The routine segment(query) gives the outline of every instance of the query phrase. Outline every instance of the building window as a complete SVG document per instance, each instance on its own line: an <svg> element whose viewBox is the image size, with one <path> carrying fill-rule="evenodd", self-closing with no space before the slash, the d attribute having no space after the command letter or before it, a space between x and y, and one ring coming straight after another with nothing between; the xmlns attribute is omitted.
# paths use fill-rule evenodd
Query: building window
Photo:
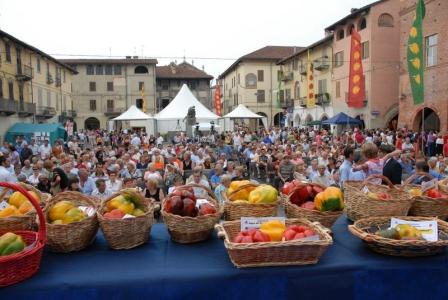
<svg viewBox="0 0 448 300"><path fill-rule="evenodd" d="M90 111L96 111L97 107L96 106L96 100L90 100Z"/></svg>
<svg viewBox="0 0 448 300"><path fill-rule="evenodd" d="M325 79L321 79L323 80L318 80L318 94L323 94L327 92L327 80Z"/></svg>
<svg viewBox="0 0 448 300"><path fill-rule="evenodd" d="M103 66L101 65L97 65L96 68L96 75L103 75Z"/></svg>
<svg viewBox="0 0 448 300"><path fill-rule="evenodd" d="M66 72L67 71L63 70L63 83L67 82L66 81Z"/></svg>
<svg viewBox="0 0 448 300"><path fill-rule="evenodd" d="M283 78L283 71L282 70L278 70L277 73L277 81L281 81Z"/></svg>
<svg viewBox="0 0 448 300"><path fill-rule="evenodd" d="M347 28L347 36L350 36L352 32L355 27L353 24L350 24Z"/></svg>
<svg viewBox="0 0 448 300"><path fill-rule="evenodd" d="M337 67L342 66L344 62L343 61L343 51L341 51L336 53L335 52L334 59L334 66Z"/></svg>
<svg viewBox="0 0 448 300"><path fill-rule="evenodd" d="M144 91L144 82L139 82L139 83L138 87L139 91Z"/></svg>
<svg viewBox="0 0 448 300"><path fill-rule="evenodd" d="M144 66L138 66L134 69L134 73L137 74L148 74L148 69Z"/></svg>
<svg viewBox="0 0 448 300"><path fill-rule="evenodd" d="M47 90L47 105L48 107L52 107L52 98L51 91L49 90Z"/></svg>
<svg viewBox="0 0 448 300"><path fill-rule="evenodd" d="M114 89L113 82L107 82L107 91L114 91Z"/></svg>
<svg viewBox="0 0 448 300"><path fill-rule="evenodd" d="M341 85L340 81L336 81L336 98L340 98L341 96Z"/></svg>
<svg viewBox="0 0 448 300"><path fill-rule="evenodd" d="M94 66L92 65L87 65L86 70L86 74L89 75L94 75Z"/></svg>
<svg viewBox="0 0 448 300"><path fill-rule="evenodd" d="M369 57L369 41L366 41L361 44L362 55L362 59L368 59Z"/></svg>
<svg viewBox="0 0 448 300"><path fill-rule="evenodd" d="M295 87L294 91L295 93L294 97L295 99L299 99L300 97L300 86L299 82L297 82L295 83Z"/></svg>
<svg viewBox="0 0 448 300"><path fill-rule="evenodd" d="M265 90L257 90L257 102L260 103L264 103L265 101Z"/></svg>
<svg viewBox="0 0 448 300"><path fill-rule="evenodd" d="M295 71L299 70L298 69L298 60L296 59L295 58L292 62L292 67L293 65L292 69Z"/></svg>
<svg viewBox="0 0 448 300"><path fill-rule="evenodd" d="M89 82L89 91L94 92L96 91L96 82Z"/></svg>
<svg viewBox="0 0 448 300"><path fill-rule="evenodd" d="M344 31L345 30L341 29L337 32L336 39L339 40L340 40L344 38Z"/></svg>
<svg viewBox="0 0 448 300"><path fill-rule="evenodd" d="M43 104L43 93L42 88L38 88L38 106L42 106Z"/></svg>
<svg viewBox="0 0 448 300"><path fill-rule="evenodd" d="M9 98L10 100L14 100L14 85L13 81L9 81L8 84Z"/></svg>
<svg viewBox="0 0 448 300"><path fill-rule="evenodd" d="M248 73L245 78L245 82L246 88L256 88L257 86L257 76L254 74L252 73Z"/></svg>
<svg viewBox="0 0 448 300"><path fill-rule="evenodd" d="M122 74L121 65L115 65L114 68L114 74L116 75L120 75Z"/></svg>
<svg viewBox="0 0 448 300"><path fill-rule="evenodd" d="M24 89L23 82L19 82L19 86L18 84L19 90L19 99L20 101L24 101Z"/></svg>
<svg viewBox="0 0 448 300"><path fill-rule="evenodd" d="M162 87L162 90L168 90L169 86L169 82L167 80L163 80L161 83Z"/></svg>
<svg viewBox="0 0 448 300"><path fill-rule="evenodd" d="M0 99L3 98L3 82L1 78L0 79Z"/></svg>
<svg viewBox="0 0 448 300"><path fill-rule="evenodd" d="M143 107L143 99L136 99L136 107L140 109L144 108Z"/></svg>
<svg viewBox="0 0 448 300"><path fill-rule="evenodd" d="M285 100L287 101L291 100L291 89L285 89Z"/></svg>
<svg viewBox="0 0 448 300"><path fill-rule="evenodd" d="M196 89L196 82L195 81L191 81L190 83L189 81L189 85L190 89Z"/></svg>
<svg viewBox="0 0 448 300"><path fill-rule="evenodd" d="M237 77L238 79L238 84L240 84L240 75L239 73Z"/></svg>
<svg viewBox="0 0 448 300"><path fill-rule="evenodd" d="M285 94L284 90L280 90L279 93L279 100L280 102L284 102L285 98L285 96L284 98Z"/></svg>
<svg viewBox="0 0 448 300"><path fill-rule="evenodd" d="M358 31L360 31L366 28L367 26L366 20L367 19L363 18L359 21L358 26Z"/></svg>
<svg viewBox="0 0 448 300"><path fill-rule="evenodd" d="M430 36L425 37L425 43L426 63L426 67L428 67L433 66L437 64L437 52L438 36L439 35L435 34Z"/></svg>
<svg viewBox="0 0 448 300"><path fill-rule="evenodd" d="M5 42L5 58L7 63L11 63L11 49L10 44L9 42Z"/></svg>
<svg viewBox="0 0 448 300"><path fill-rule="evenodd" d="M114 111L114 101L110 99L108 99L107 102L107 111Z"/></svg>
<svg viewBox="0 0 448 300"><path fill-rule="evenodd" d="M113 75L113 65L109 64L105 65L105 75Z"/></svg>
<svg viewBox="0 0 448 300"><path fill-rule="evenodd" d="M257 73L258 80L259 82L263 82L264 80L264 70L258 70Z"/></svg>
<svg viewBox="0 0 448 300"><path fill-rule="evenodd" d="M41 73L41 64L40 57L37 57L36 68L37 72L40 73Z"/></svg>
<svg viewBox="0 0 448 300"><path fill-rule="evenodd" d="M394 27L394 20L392 16L392 15L385 13L379 16L378 22L378 26L381 27Z"/></svg>

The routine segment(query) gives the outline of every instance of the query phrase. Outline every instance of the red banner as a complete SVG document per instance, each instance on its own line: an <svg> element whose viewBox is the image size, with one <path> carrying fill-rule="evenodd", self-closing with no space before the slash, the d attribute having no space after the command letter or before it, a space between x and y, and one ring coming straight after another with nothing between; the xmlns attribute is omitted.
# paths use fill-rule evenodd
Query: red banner
<svg viewBox="0 0 448 300"><path fill-rule="evenodd" d="M218 116L222 116L221 98L221 96L220 85L216 85L214 98L215 104L215 109L216 113Z"/></svg>
<svg viewBox="0 0 448 300"><path fill-rule="evenodd" d="M349 107L360 108L364 107L365 93L365 82L363 73L362 60L362 53L361 38L358 32L353 27L351 37L350 67L349 76L349 86L348 99L347 104Z"/></svg>

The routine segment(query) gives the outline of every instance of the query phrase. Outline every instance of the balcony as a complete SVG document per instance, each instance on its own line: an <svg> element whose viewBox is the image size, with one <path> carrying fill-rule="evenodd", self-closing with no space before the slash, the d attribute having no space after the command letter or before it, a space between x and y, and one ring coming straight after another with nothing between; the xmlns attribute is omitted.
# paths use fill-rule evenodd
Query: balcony
<svg viewBox="0 0 448 300"><path fill-rule="evenodd" d="M66 110L61 113L61 116L71 118L76 118L77 116L77 111L73 110Z"/></svg>
<svg viewBox="0 0 448 300"><path fill-rule="evenodd" d="M48 73L47 76L47 84L53 84L54 82L54 80L51 74Z"/></svg>
<svg viewBox="0 0 448 300"><path fill-rule="evenodd" d="M12 115L17 112L18 105L17 101L9 99L0 98L0 113L4 114L4 115L8 116Z"/></svg>
<svg viewBox="0 0 448 300"><path fill-rule="evenodd" d="M307 73L307 66L306 64L302 64L298 66L299 72L302 75L306 75Z"/></svg>
<svg viewBox="0 0 448 300"><path fill-rule="evenodd" d="M24 102L20 101L16 104L18 104L18 113L20 117L28 117L34 115L36 112L36 104L32 103Z"/></svg>
<svg viewBox="0 0 448 300"><path fill-rule="evenodd" d="M305 97L300 97L299 100L299 105L302 107L306 107L307 105L307 98Z"/></svg>
<svg viewBox="0 0 448 300"><path fill-rule="evenodd" d="M316 105L325 105L330 103L330 94L328 93L318 93L320 94L316 94Z"/></svg>
<svg viewBox="0 0 448 300"><path fill-rule="evenodd" d="M287 71L289 72L284 72L282 77L281 80L286 82L288 81L293 80L294 76L293 77L293 72L291 72Z"/></svg>
<svg viewBox="0 0 448 300"><path fill-rule="evenodd" d="M313 62L314 68L316 70L322 71L325 70L329 69L330 65L329 61L328 60L328 56L323 56Z"/></svg>
<svg viewBox="0 0 448 300"><path fill-rule="evenodd" d="M111 117L115 117L120 115L121 114L125 111L125 108L121 108L107 107L104 112L105 116Z"/></svg>
<svg viewBox="0 0 448 300"><path fill-rule="evenodd" d="M36 109L36 117L41 118L49 119L55 116L57 112L56 112L55 108L46 106L38 106Z"/></svg>
<svg viewBox="0 0 448 300"><path fill-rule="evenodd" d="M16 79L20 81L28 81L32 79L33 77L33 68L27 65L18 64L17 66L17 70Z"/></svg>

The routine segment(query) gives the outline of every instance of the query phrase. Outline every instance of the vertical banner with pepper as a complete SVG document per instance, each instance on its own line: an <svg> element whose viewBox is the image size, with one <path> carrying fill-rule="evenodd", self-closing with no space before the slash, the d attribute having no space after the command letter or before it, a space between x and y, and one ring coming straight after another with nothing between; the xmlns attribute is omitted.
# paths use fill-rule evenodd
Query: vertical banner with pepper
<svg viewBox="0 0 448 300"><path fill-rule="evenodd" d="M310 52L308 49L307 68L307 88L308 92L307 97L307 103L306 107L309 109L315 107L315 98L314 83L313 64L310 58Z"/></svg>
<svg viewBox="0 0 448 300"><path fill-rule="evenodd" d="M364 106L365 94L365 82L363 73L362 60L362 56L361 37L354 27L351 34L351 43L349 79L349 89L347 105L354 108L361 108Z"/></svg>
<svg viewBox="0 0 448 300"><path fill-rule="evenodd" d="M407 51L407 56L408 70L410 81L414 104L420 104L424 102L424 79L423 56L423 42L422 21L425 15L425 5L423 0L417 0L416 13L409 35Z"/></svg>
<svg viewBox="0 0 448 300"><path fill-rule="evenodd" d="M216 85L215 93L214 98L215 109L216 113L218 116L222 116L221 99L221 90L220 85Z"/></svg>
<svg viewBox="0 0 448 300"><path fill-rule="evenodd" d="M142 111L146 113L147 109L146 107L146 103L144 97L145 96L144 91L144 85L142 85L141 88L140 92L142 100Z"/></svg>

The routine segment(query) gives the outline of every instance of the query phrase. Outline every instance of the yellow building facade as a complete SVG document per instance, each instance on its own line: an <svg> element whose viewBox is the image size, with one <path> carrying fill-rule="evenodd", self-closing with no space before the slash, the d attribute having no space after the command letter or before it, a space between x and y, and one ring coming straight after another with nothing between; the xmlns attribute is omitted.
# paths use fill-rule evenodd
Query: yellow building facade
<svg viewBox="0 0 448 300"><path fill-rule="evenodd" d="M46 123L63 122L71 118L76 114L72 105L71 94L72 75L77 72L54 58L38 49L23 42L5 32L0 30L0 139L3 139L9 127L17 122L32 123Z"/></svg>
<svg viewBox="0 0 448 300"><path fill-rule="evenodd" d="M284 97L288 110L287 126L305 126L317 123L332 117L334 113L332 105L333 94L331 88L332 84L332 65L331 61L332 55L332 36L328 36L282 60L278 63L281 67L282 78L281 91L281 96ZM314 87L315 103L314 107L310 108L307 107L307 96L309 91L308 87L310 83L308 73L308 63L312 63L313 77L312 83Z"/></svg>

